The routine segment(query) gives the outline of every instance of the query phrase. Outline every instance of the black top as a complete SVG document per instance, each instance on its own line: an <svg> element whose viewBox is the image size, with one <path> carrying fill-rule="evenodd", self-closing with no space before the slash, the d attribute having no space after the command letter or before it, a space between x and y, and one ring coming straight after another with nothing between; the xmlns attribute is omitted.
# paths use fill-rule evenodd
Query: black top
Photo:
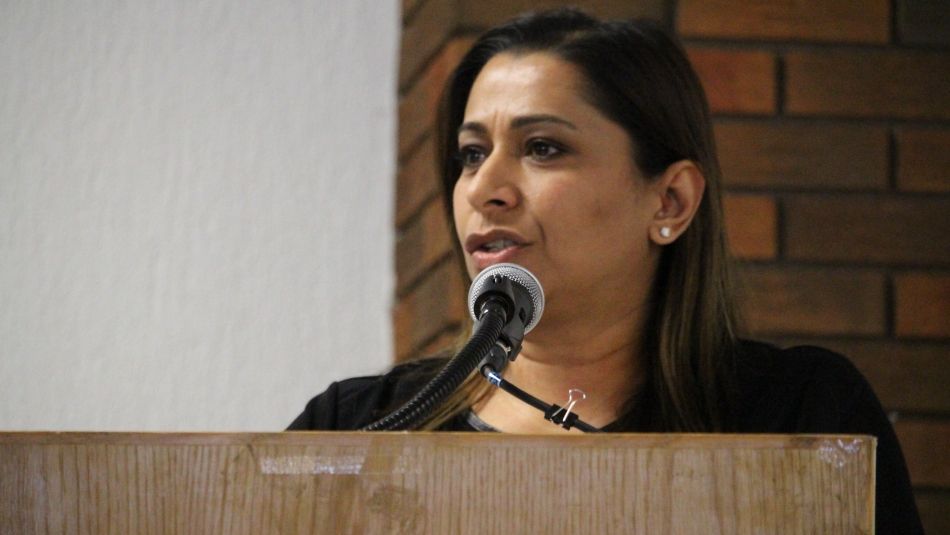
<svg viewBox="0 0 950 535"><path fill-rule="evenodd" d="M821 348L805 346L782 350L770 345L754 342L743 342L738 360L738 408L736 413L737 431L741 433L852 434L872 435L878 438L876 482L876 532L880 534L908 534L923 533L904 459L894 432L877 398L864 378L845 357ZM373 422L413 396L445 363L445 359L427 359L399 365L384 375L349 379L331 384L325 392L313 398L290 426L288 430L354 430ZM484 430L479 421L462 414L439 428L445 431L473 431ZM604 430L630 432L650 430L637 425L635 418L607 426Z"/></svg>

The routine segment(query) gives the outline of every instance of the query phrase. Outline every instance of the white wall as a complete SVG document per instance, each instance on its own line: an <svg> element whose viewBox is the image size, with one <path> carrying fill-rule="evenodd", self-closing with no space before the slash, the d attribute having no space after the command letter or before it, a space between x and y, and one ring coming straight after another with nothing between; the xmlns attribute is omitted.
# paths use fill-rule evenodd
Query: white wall
<svg viewBox="0 0 950 535"><path fill-rule="evenodd" d="M396 0L136 0L7 1L0 4L0 429L101 430L281 430L310 398L334 379L384 369L391 359L390 307L394 276L392 218L399 10Z"/></svg>

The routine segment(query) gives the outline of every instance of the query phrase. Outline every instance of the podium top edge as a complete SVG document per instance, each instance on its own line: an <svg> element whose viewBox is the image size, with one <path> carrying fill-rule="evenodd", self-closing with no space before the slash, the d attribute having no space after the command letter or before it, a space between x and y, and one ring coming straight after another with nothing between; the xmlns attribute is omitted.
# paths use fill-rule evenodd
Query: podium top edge
<svg viewBox="0 0 950 535"><path fill-rule="evenodd" d="M0 431L0 445L77 445L81 444L146 445L191 445L224 446L228 445L255 446L276 445L377 446L388 443L405 446L435 444L466 446L543 444L550 446L561 444L574 447L620 447L686 449L759 448L811 449L829 444L876 445L876 438L868 435L838 434L736 434L714 433L616 433L594 434L517 434L458 432L329 432L325 431L263 432L174 432Z"/></svg>

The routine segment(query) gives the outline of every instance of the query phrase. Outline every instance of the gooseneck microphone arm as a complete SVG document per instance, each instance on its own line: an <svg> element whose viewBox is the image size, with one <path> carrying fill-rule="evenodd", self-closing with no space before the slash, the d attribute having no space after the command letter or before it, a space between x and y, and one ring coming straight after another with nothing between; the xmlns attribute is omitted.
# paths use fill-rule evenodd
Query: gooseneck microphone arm
<svg viewBox="0 0 950 535"><path fill-rule="evenodd" d="M514 359L520 349L522 338L537 322L543 309L543 292L536 278L523 267L512 264L497 264L484 270L474 279L469 292L469 312L475 321L472 337L449 363L414 396L394 412L362 428L365 431L385 431L413 429L449 396L493 350L503 347L504 361L488 360L502 370L508 359Z"/></svg>
<svg viewBox="0 0 950 535"><path fill-rule="evenodd" d="M497 342L508 320L507 306L502 297L491 295L480 304L480 313L471 338L461 350L447 363L443 369L412 398L396 411L377 421L362 428L363 431L387 431L412 429L444 401L447 396L456 390Z"/></svg>
<svg viewBox="0 0 950 535"><path fill-rule="evenodd" d="M469 311L475 321L472 337L432 380L396 411L362 428L363 431L388 431L413 429L461 385L476 368L494 385L543 412L545 419L566 429L577 428L587 432L599 432L597 428L579 419L578 414L572 411L574 404L569 397L567 407L546 403L501 378L504 368L520 353L523 338L538 322L544 307L544 294L535 276L521 266L503 263L495 265L481 272L472 283L469 294Z"/></svg>

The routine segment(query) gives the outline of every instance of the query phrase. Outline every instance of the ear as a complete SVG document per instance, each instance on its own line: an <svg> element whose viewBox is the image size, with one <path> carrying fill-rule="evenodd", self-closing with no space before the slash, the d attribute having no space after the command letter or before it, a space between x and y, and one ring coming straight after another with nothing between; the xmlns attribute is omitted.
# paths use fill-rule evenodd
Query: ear
<svg viewBox="0 0 950 535"><path fill-rule="evenodd" d="M649 231L651 240L658 245L666 245L672 243L687 229L696 213L702 200L705 188L705 178L696 164L689 160L683 160L670 165L650 186L659 199L660 209L654 214Z"/></svg>

